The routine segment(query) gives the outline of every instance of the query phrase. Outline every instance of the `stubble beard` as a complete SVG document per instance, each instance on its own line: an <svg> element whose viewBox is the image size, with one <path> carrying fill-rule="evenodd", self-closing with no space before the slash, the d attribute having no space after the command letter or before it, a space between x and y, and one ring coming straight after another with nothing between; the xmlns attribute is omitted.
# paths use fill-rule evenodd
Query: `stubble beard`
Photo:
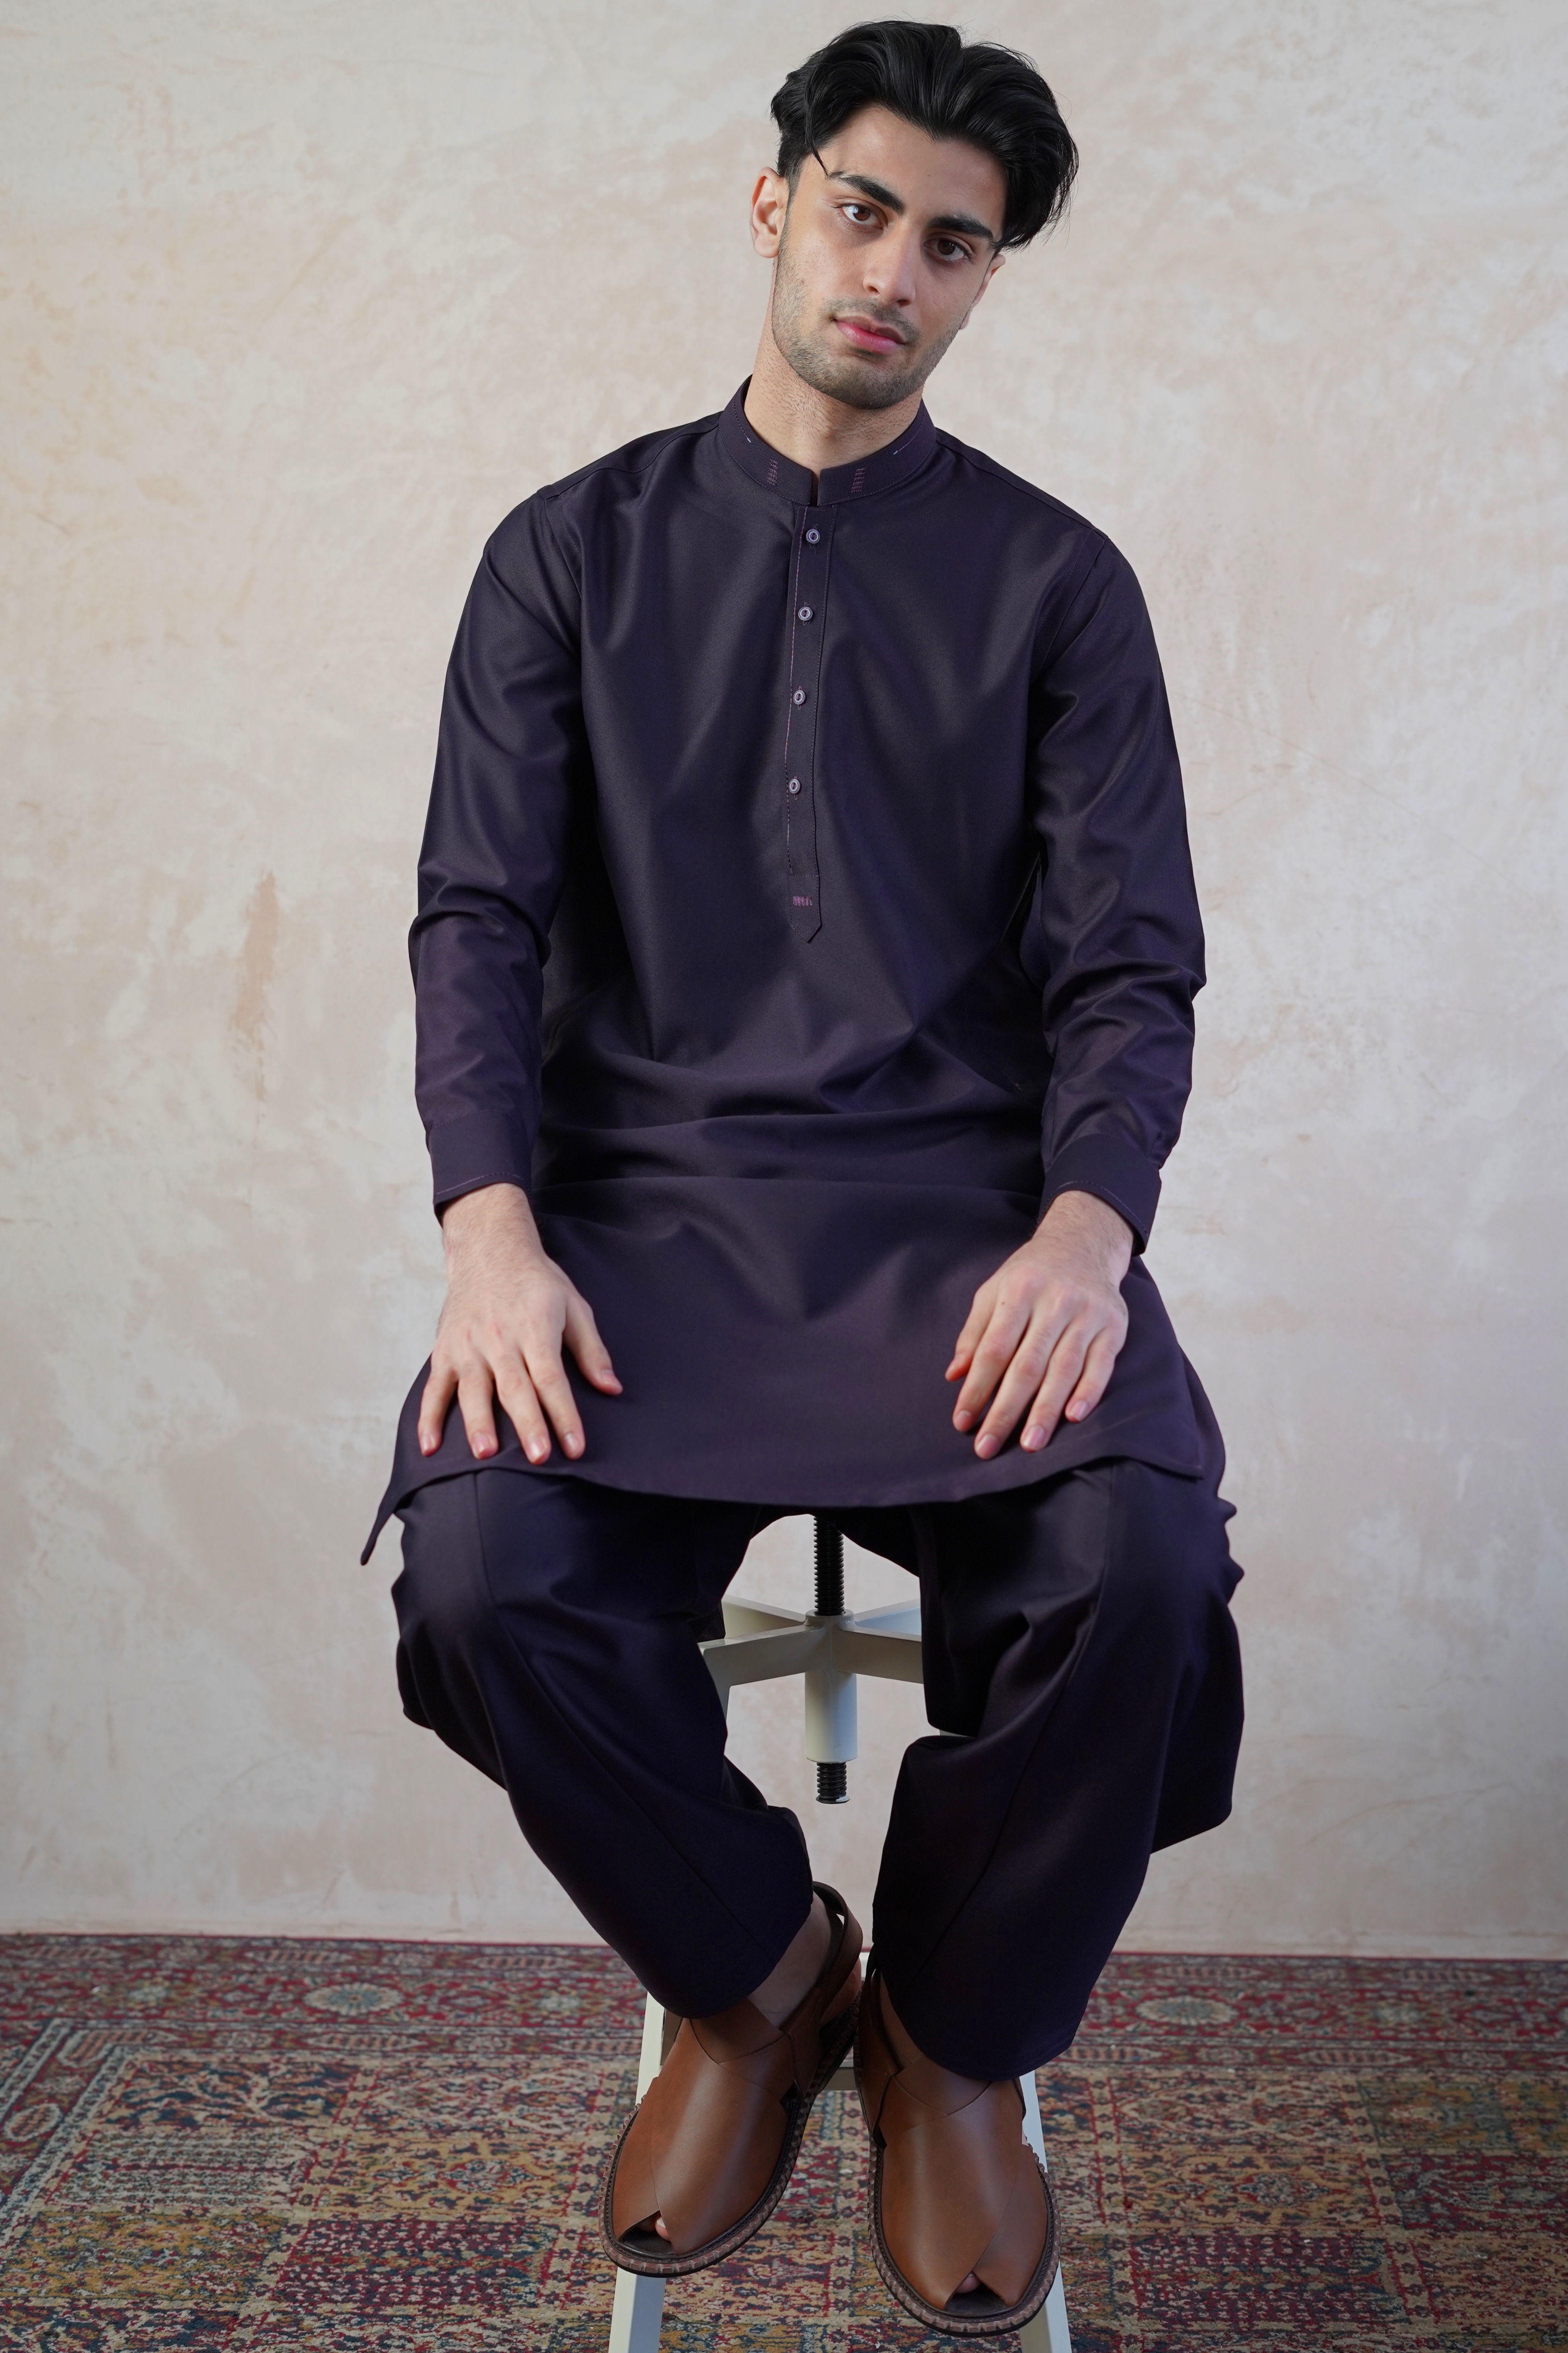
<svg viewBox="0 0 1568 2353"><path fill-rule="evenodd" d="M792 370L812 389L847 406L872 412L891 407L919 393L959 330L960 321L938 343L907 346L899 358L878 364L845 347L836 353L823 344L836 331L826 318L814 334L809 294L790 259L787 224L776 260L770 315L771 331L777 348ZM876 322L885 314L870 304L845 305L846 310Z"/></svg>

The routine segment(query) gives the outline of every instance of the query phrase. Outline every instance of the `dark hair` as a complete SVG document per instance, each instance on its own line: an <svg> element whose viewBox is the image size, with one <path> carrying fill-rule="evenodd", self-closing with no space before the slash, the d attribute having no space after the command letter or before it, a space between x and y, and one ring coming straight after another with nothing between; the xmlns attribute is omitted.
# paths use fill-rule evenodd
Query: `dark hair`
<svg viewBox="0 0 1568 2353"><path fill-rule="evenodd" d="M1021 247L1064 213L1079 157L1051 90L1030 60L1019 53L993 44L965 45L958 30L948 26L888 19L847 28L790 73L771 103L781 133L777 169L793 183L802 161L861 110L879 104L937 138L959 138L992 154L1004 172L1007 188L1001 246Z"/></svg>

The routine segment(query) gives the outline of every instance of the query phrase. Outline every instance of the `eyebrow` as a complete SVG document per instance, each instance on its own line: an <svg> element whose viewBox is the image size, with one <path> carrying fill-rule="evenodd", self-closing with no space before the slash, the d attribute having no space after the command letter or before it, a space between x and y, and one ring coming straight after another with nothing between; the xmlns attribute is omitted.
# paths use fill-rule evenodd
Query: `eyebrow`
<svg viewBox="0 0 1568 2353"><path fill-rule="evenodd" d="M867 175L849 172L829 171L826 176L856 189L900 217L908 209L904 200L884 185ZM984 220L961 214L945 214L934 217L927 226L930 230L940 233L954 233L978 237L994 246L999 242L996 232Z"/></svg>

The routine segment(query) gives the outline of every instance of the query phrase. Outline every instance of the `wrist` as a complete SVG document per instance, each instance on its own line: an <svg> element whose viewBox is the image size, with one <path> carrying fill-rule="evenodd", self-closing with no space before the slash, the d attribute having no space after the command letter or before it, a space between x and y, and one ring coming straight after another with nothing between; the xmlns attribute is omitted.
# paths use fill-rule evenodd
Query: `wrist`
<svg viewBox="0 0 1568 2353"><path fill-rule="evenodd" d="M523 1243L542 1251L542 1248L526 1195L513 1183L498 1183L475 1189L446 1204L440 1213L443 1241L449 1270L457 1259L499 1242Z"/></svg>
<svg viewBox="0 0 1568 2353"><path fill-rule="evenodd" d="M1127 1219L1097 1195L1071 1188L1056 1196L1048 1206L1037 1230L1037 1237L1071 1240L1094 1251L1118 1286L1127 1272L1133 1254L1134 1236Z"/></svg>

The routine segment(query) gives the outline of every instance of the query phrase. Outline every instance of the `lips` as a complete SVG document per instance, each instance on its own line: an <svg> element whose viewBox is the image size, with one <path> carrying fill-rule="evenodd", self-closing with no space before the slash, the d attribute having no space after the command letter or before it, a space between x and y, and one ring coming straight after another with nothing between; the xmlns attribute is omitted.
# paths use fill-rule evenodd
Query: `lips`
<svg viewBox="0 0 1568 2353"><path fill-rule="evenodd" d="M845 338L858 348L868 352L885 353L903 348L906 338L899 330L884 323L850 315L838 315L834 322Z"/></svg>

